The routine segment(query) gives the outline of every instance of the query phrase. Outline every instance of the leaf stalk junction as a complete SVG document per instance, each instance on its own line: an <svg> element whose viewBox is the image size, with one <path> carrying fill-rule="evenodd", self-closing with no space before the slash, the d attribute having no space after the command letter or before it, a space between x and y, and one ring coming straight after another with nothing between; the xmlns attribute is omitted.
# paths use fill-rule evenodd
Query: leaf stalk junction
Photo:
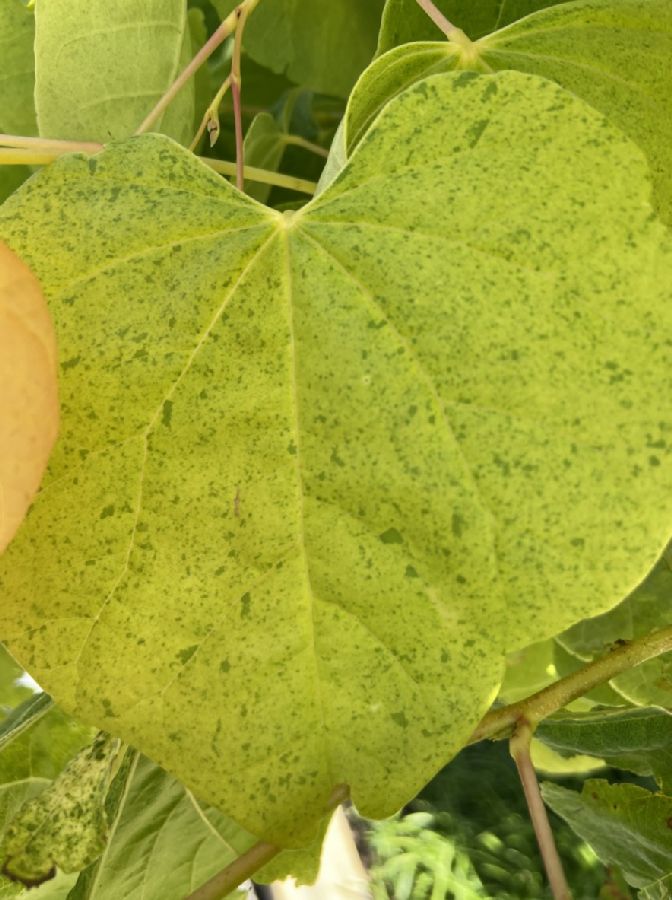
<svg viewBox="0 0 672 900"><path fill-rule="evenodd" d="M468 743L475 743L484 739L510 739L510 751L518 770L550 885L555 900L572 900L569 891L541 795L530 753L530 742L538 723L598 686L652 658L672 651L672 625L615 648L606 654L531 696L515 703L489 711L474 731ZM280 852L280 848L261 841L216 875L186 900L221 900ZM348 786L339 785L334 791L326 809L333 810L348 797Z"/></svg>

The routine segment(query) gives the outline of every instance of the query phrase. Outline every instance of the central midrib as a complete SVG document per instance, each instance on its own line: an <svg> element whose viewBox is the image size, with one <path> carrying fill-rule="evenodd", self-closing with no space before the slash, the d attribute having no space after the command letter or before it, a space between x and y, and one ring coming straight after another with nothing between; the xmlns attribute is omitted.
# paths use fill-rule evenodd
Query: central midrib
<svg viewBox="0 0 672 900"><path fill-rule="evenodd" d="M312 655L314 670L315 697L321 724L321 740L327 773L333 787L338 780L333 776L331 760L326 735L326 718L317 644L317 632L314 613L314 595L311 580L305 534L304 488L302 466L300 412L298 394L298 359L293 310L293 285L290 240L287 228L281 232L284 243L285 277L287 288L287 316L289 343L291 360L291 400L294 413L294 440L296 448L295 461L296 481L299 509L297 536L300 550L303 559L307 608L307 616L312 644Z"/></svg>

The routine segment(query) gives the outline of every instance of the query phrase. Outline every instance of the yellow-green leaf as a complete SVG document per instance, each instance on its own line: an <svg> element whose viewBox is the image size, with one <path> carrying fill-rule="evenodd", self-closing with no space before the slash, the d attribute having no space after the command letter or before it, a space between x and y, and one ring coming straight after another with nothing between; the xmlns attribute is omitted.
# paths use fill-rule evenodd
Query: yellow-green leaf
<svg viewBox="0 0 672 900"><path fill-rule="evenodd" d="M498 689L503 655L616 603L648 569L668 536L672 483L668 452L672 418L662 399L672 395L670 279L672 244L668 233L651 215L647 169L639 151L590 107L547 80L514 73L484 78L468 73L427 78L388 105L342 172L321 196L293 215L273 212L244 197L164 137L120 143L94 158L64 158L24 186L0 211L0 229L45 280L61 343L63 437L26 528L0 566L0 629L11 649L68 711L124 737L254 834L293 846L307 841L335 784L347 782L362 813L379 817L397 810L465 741Z"/></svg>

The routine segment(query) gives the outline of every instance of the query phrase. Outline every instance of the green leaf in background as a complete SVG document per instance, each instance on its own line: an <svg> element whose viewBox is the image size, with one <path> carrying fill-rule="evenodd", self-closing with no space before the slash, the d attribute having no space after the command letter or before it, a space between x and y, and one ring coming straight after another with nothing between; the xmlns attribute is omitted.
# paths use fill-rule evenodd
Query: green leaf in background
<svg viewBox="0 0 672 900"><path fill-rule="evenodd" d="M108 843L98 859L81 874L68 900L166 900L185 897L253 844L255 839L214 809L202 806L188 791L164 771L137 753L129 751L109 791L105 809L110 828Z"/></svg>
<svg viewBox="0 0 672 900"><path fill-rule="evenodd" d="M185 0L80 0L36 0L35 97L40 135L44 137L106 142L131 135L191 58L192 45ZM188 82L153 129L187 143L193 136L194 108L194 79Z"/></svg>
<svg viewBox="0 0 672 900"><path fill-rule="evenodd" d="M628 883L637 888L645 888L653 882L668 877L672 871L672 797L653 793L636 785L628 784L609 785L606 781L596 779L586 781L581 794L547 782L541 786L543 798L553 811L565 819L575 832L590 844L604 863L617 865L623 872Z"/></svg>
<svg viewBox="0 0 672 900"><path fill-rule="evenodd" d="M95 739L93 744L78 754L58 777L35 797L24 804L7 827L0 843L0 859L3 873L30 886L50 878L56 865L65 872L78 872L101 853L105 845L106 823L104 812L105 797L120 750L120 741L102 733Z"/></svg>
<svg viewBox="0 0 672 900"><path fill-rule="evenodd" d="M23 672L0 644L0 703L5 707L0 709L0 782L13 782L31 778L54 779L69 760L93 739L92 729L75 722L57 708L50 706L52 700L45 694L34 695L30 688L16 683Z"/></svg>
<svg viewBox="0 0 672 900"><path fill-rule="evenodd" d="M534 737L530 746L530 753L533 764L538 773L556 776L579 776L595 772L605 767L606 763L598 757L581 754L575 754L564 756L554 750Z"/></svg>
<svg viewBox="0 0 672 900"><path fill-rule="evenodd" d="M33 98L34 82L34 64L33 47L35 26L33 12L25 7L21 0L3 0L0 4L0 57L2 61L2 102L0 106L0 132L31 136L37 133Z"/></svg>
<svg viewBox="0 0 672 900"><path fill-rule="evenodd" d="M476 0L435 0L435 5L454 25L464 31L471 40L475 40L534 12L568 0ZM436 41L444 36L415 0L387 0L383 13L378 45L379 54L405 43L420 41Z"/></svg>
<svg viewBox="0 0 672 900"><path fill-rule="evenodd" d="M211 66L207 63L199 67L194 76L194 120L192 138L195 134L207 109L215 94L218 86L214 84ZM199 8L190 8L188 12L188 23L191 39L191 55L194 56L206 42L208 37L204 14Z"/></svg>
<svg viewBox="0 0 672 900"><path fill-rule="evenodd" d="M52 779L58 775L66 763L93 739L92 729L73 720L56 706L50 710L4 748L0 757L0 782L37 776Z"/></svg>
<svg viewBox="0 0 672 900"><path fill-rule="evenodd" d="M2 62L2 73L0 77L2 84L2 102L0 106L0 132L31 136L37 133L33 96L34 86L34 58L33 53L34 31L34 17L32 11L27 9L20 0L4 0L0 5L0 58ZM30 169L25 166L0 166L0 204L30 176Z"/></svg>
<svg viewBox="0 0 672 900"><path fill-rule="evenodd" d="M315 196L319 196L334 180L347 163L347 152L345 142L345 121L342 119L335 133L329 150L329 154L323 170L320 177Z"/></svg>
<svg viewBox="0 0 672 900"><path fill-rule="evenodd" d="M669 900L672 896L672 874L649 884L639 890L638 895L638 900Z"/></svg>
<svg viewBox="0 0 672 900"><path fill-rule="evenodd" d="M510 69L536 74L556 82L598 109L637 143L646 155L654 176L653 200L655 209L668 224L672 224L672 70L672 5L666 0L585 0L576 3L562 4L540 12L471 44L444 41L401 46L377 60L359 81L349 102L345 141L350 152L387 100L406 87L430 74L462 68L491 72Z"/></svg>
<svg viewBox="0 0 672 900"><path fill-rule="evenodd" d="M505 674L499 692L498 699L507 704L514 703L535 693L558 679L555 667L554 642L550 639L545 641L535 643L519 650L507 657Z"/></svg>
<svg viewBox="0 0 672 900"><path fill-rule="evenodd" d="M606 614L580 622L558 637L558 642L570 653L584 662L601 655L618 642L644 636L670 624L670 611L672 607L672 568L670 564L670 549L668 548L645 580L622 603ZM624 673L611 681L612 687L627 700L638 705L657 705L672 709L672 661L668 653Z"/></svg>
<svg viewBox="0 0 672 900"><path fill-rule="evenodd" d="M164 771L136 752L128 752L110 789L106 803L107 818L110 826L108 843L98 860L81 873L69 900L163 900L186 896L255 843L256 839L214 808L201 803L178 782ZM265 873L284 879L290 872L300 881L314 879L319 859L319 845L311 851L283 851L268 868L255 873L255 881L266 880Z"/></svg>
<svg viewBox="0 0 672 900"><path fill-rule="evenodd" d="M621 710L602 709L580 714L563 713L544 720L537 729L536 736L548 746L564 754L584 753L602 758L610 765L631 771L643 776L653 776L663 791L670 792L672 788L672 714L662 709L650 708Z"/></svg>
<svg viewBox="0 0 672 900"><path fill-rule="evenodd" d="M128 141L92 158L65 157L30 181L0 211L2 233L42 279L57 327L61 357L62 437L28 521L1 561L1 629L11 648L67 711L124 737L254 834L292 847L308 841L335 784L347 782L362 812L380 818L396 809L463 744L497 691L502 654L550 636L569 623L611 606L651 565L668 534L672 476L664 451L646 445L668 439L672 424L660 398L671 395L670 235L650 214L647 172L638 150L589 106L547 81L513 72L484 78L467 73L428 79L390 103L332 186L299 213L282 215L250 201L167 139L156 136Z"/></svg>
<svg viewBox="0 0 672 900"><path fill-rule="evenodd" d="M621 707L628 705L628 701L607 682L605 682L591 689L569 705L570 709L581 712L587 711L596 705L602 706ZM586 661L567 651L564 646L555 640L554 652L555 664L558 678L564 678L576 672L585 666ZM608 648L604 647L605 653Z"/></svg>
<svg viewBox="0 0 672 900"><path fill-rule="evenodd" d="M32 696L32 690L26 686L18 683L23 673L22 669L10 655L4 646L0 643L0 722L11 712L11 710Z"/></svg>
<svg viewBox="0 0 672 900"><path fill-rule="evenodd" d="M285 149L284 133L274 117L264 111L255 116L245 135L244 146L244 158L247 165L277 172ZM245 181L245 193L262 203L267 201L271 189L270 185Z"/></svg>
<svg viewBox="0 0 672 900"><path fill-rule="evenodd" d="M243 41L247 53L260 64L278 73L283 73L294 82L321 93L347 97L358 75L374 56L383 0L264 0L250 16L246 26ZM237 4L231 0L213 0L223 19Z"/></svg>
<svg viewBox="0 0 672 900"><path fill-rule="evenodd" d="M9 713L0 724L0 752L4 751L8 744L34 725L52 708L53 702L47 694L35 694Z"/></svg>

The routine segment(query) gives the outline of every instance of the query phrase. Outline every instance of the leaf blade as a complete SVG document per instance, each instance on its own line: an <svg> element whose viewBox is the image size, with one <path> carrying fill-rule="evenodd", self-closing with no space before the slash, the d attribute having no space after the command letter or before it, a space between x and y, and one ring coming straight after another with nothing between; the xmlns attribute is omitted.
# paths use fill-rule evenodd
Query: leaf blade
<svg viewBox="0 0 672 900"><path fill-rule="evenodd" d="M660 278L672 255L667 234L646 212L647 172L636 149L587 106L547 81L510 73L493 79L466 75L432 77L390 103L329 189L297 215L280 216L243 197L160 136L119 144L93 159L65 159L25 186L2 212L3 229L40 266L48 257L50 296L64 345L63 396L72 440L58 451L30 523L32 538L79 513L75 547L60 547L60 567L44 569L58 622L29 600L25 605L47 633L18 634L10 610L2 621L17 655L39 659L39 677L69 710L122 734L252 831L292 846L305 841L331 786L346 780L365 811L378 816L397 806L463 742L496 691L503 651L553 635L561 623L611 605L624 586L641 577L668 526L666 466L649 466L645 481L631 479L630 468L660 410L669 361L650 350L649 320L667 335L670 306ZM87 242L73 246L45 212L45 201L62 183L88 185L86 210L64 207L72 229L86 222ZM631 508L631 493L653 516L617 536L604 524ZM543 505L533 476L521 466L538 465L563 476ZM612 367L595 367L596 345L605 364L614 354L637 377L614 388ZM558 350L573 357L557 363L539 335L551 308ZM509 510L522 507L535 523L534 535L514 531ZM16 576L28 539L2 570L3 590ZM485 332L472 326L513 305L514 314ZM579 139L590 176L586 183L571 162ZM540 136L529 128L550 106L557 116ZM81 574L89 606L66 585L73 570ZM581 463L570 482L564 472L574 444ZM635 403L645 421L618 409L622 399ZM613 171L623 167L631 177L614 192ZM577 303L590 341L572 326ZM554 197L553 211L534 206L534 196ZM82 361L97 372L81 391ZM623 241L625 224L638 234L639 248ZM621 292L640 298L638 311L621 302ZM268 740L259 738L259 721L272 723ZM518 185L519 205L510 204L509 184ZM426 647L420 657L414 634L420 629ZM31 220L30 233L14 228L19 219ZM409 138L422 121L424 139ZM590 415L578 415L590 396Z"/></svg>
<svg viewBox="0 0 672 900"><path fill-rule="evenodd" d="M42 137L105 142L131 135L188 62L191 54L191 40L186 3L181 0L140 0L131 4L109 4L99 0L39 0L36 9L35 60L35 96L39 133ZM190 79L155 127L186 144L193 135L194 105L194 85Z"/></svg>

